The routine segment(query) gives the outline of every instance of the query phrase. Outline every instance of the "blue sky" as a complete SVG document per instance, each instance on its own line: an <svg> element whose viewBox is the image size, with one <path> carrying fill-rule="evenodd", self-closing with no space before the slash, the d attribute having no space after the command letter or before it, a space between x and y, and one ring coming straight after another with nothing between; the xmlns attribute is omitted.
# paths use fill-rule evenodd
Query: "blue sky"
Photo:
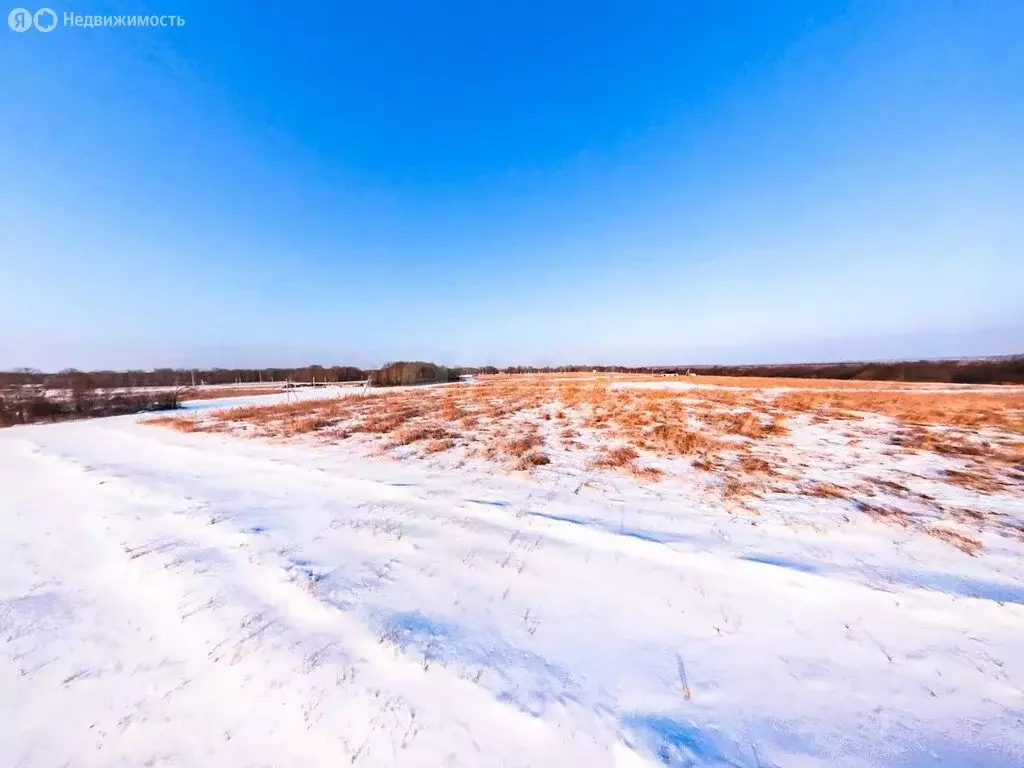
<svg viewBox="0 0 1024 768"><path fill-rule="evenodd" d="M1024 4L931 2L463 2L274 4L148 0L145 4L100 2L53 8L80 14L176 14L187 20L179 29L59 29L0 34L0 367L112 367L360 364L412 357L458 364L752 362L1024 353Z"/></svg>

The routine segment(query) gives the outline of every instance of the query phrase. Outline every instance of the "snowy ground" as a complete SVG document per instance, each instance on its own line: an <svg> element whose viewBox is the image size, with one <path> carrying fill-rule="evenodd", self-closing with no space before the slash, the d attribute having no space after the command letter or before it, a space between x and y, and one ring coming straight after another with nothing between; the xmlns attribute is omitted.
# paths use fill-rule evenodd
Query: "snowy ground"
<svg viewBox="0 0 1024 768"><path fill-rule="evenodd" d="M349 445L243 440L220 434L185 434L122 418L0 430L0 765L7 766L676 766L1024 766L1024 543L986 533L984 555L972 558L945 542L849 513L844 499L776 496L758 516L725 513L714 499L676 478L648 484L607 472L597 491L553 465L529 477L437 461L396 461L365 456ZM1024 519L1020 495L990 500L1005 517Z"/></svg>

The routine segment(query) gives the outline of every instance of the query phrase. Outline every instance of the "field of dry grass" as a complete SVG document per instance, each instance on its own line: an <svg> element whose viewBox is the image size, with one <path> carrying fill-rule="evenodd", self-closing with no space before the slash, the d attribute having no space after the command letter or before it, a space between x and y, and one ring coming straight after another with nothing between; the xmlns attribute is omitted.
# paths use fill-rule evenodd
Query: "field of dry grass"
<svg viewBox="0 0 1024 768"><path fill-rule="evenodd" d="M700 382L701 386L655 386L652 377L578 375L492 377L473 383L220 410L201 417L166 417L148 421L188 432L217 432L274 440L306 436L331 443L352 442L369 452L402 460L448 460L455 468L467 462L486 462L499 470L533 472L575 467L584 486L602 472L620 472L644 483L688 482L712 489L726 510L757 514L763 500L794 495L847 502L851 514L862 513L883 523L919 529L974 555L980 546L969 530L989 527L1024 539L1021 525L992 510L936 501L935 486L953 486L969 499L1024 494L1024 390L1009 387L998 390L873 383L869 388L805 386L800 390L756 385L752 379L727 379L727 386L707 386L707 377L686 377L685 383ZM920 458L929 459L936 471L922 471ZM953 521L960 530L942 527Z"/></svg>
<svg viewBox="0 0 1024 768"><path fill-rule="evenodd" d="M219 398L228 398L245 397L262 395L279 394L286 391L284 387L261 386L257 387L240 385L236 387L199 387L189 388L182 391L179 398L182 401L189 401Z"/></svg>

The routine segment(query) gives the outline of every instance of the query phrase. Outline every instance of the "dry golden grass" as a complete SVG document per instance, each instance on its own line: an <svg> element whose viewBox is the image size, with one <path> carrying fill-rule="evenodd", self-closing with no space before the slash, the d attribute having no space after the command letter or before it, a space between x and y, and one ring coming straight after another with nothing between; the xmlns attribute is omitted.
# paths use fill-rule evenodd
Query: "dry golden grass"
<svg viewBox="0 0 1024 768"><path fill-rule="evenodd" d="M850 490L836 484L825 482L816 482L811 485L807 492L809 495L821 498L846 498L850 495Z"/></svg>
<svg viewBox="0 0 1024 768"><path fill-rule="evenodd" d="M283 437L290 437L319 431L330 427L334 424L334 420L318 415L313 415L306 417L301 417L290 420L283 428L282 433Z"/></svg>
<svg viewBox="0 0 1024 768"><path fill-rule="evenodd" d="M924 523L891 503L897 499L937 510L930 497L908 489L901 481L866 477L848 488L826 482L809 483L801 473L802 458L793 434L813 422L832 426L849 440L850 448L840 443L822 445L814 459L820 471L851 470L851 447L863 442L894 453L930 453L956 464L942 479L977 493L1018 492L1024 482L1024 396L1019 389L950 391L881 383L770 380L767 387L756 379L728 380L728 388L699 387L649 388L610 386L643 378L578 376L492 377L470 384L239 408L214 412L200 421L171 417L149 421L184 431L234 431L254 437L290 439L310 435L327 441L356 440L363 450L403 457L451 455L457 463L468 457L484 458L503 468L529 471L580 452L591 469L624 473L644 483L691 467L717 477L723 501L750 507L766 492L800 494L846 502L880 522L923 530ZM662 469L640 465L644 455L663 457ZM873 413L894 419L894 425L862 417ZM685 382L709 383L705 377L686 377ZM778 391L779 386L803 386L801 391ZM940 514L955 520L959 512L948 510Z"/></svg>
<svg viewBox="0 0 1024 768"><path fill-rule="evenodd" d="M728 473L723 476L722 493L723 498L726 502L739 503L745 505L761 497L761 488L759 484L748 476L742 474Z"/></svg>
<svg viewBox="0 0 1024 768"><path fill-rule="evenodd" d="M773 402L780 411L799 412L819 411L833 417L852 412L877 413L907 424L940 425L971 428L992 427L1024 433L1024 392L1014 387L1000 392L966 390L954 393L913 390L847 391L806 391L781 393Z"/></svg>
<svg viewBox="0 0 1024 768"><path fill-rule="evenodd" d="M390 447L402 446L424 441L434 441L435 446L440 444L436 441L453 441L454 435L444 427L430 424L405 425L394 431L386 445Z"/></svg>
<svg viewBox="0 0 1024 768"><path fill-rule="evenodd" d="M533 449L543 445L544 441L536 431L529 431L523 434L504 441L501 445L503 452L509 455L517 457L523 456Z"/></svg>
<svg viewBox="0 0 1024 768"><path fill-rule="evenodd" d="M141 419L141 423L151 426L159 426L168 427L177 431L185 433L189 433L203 431L211 431L205 429L195 418L189 417L181 417L166 416Z"/></svg>
<svg viewBox="0 0 1024 768"><path fill-rule="evenodd" d="M686 456L697 454L710 454L721 448L721 443L715 439L701 432L676 424L658 424L646 434L643 447L673 455Z"/></svg>
<svg viewBox="0 0 1024 768"><path fill-rule="evenodd" d="M940 540L944 541L956 547L968 555L975 556L982 550L983 546L981 541L977 539L955 531L942 527L929 527L924 530L928 535Z"/></svg>
<svg viewBox="0 0 1024 768"><path fill-rule="evenodd" d="M448 451L455 447L456 443L454 439L446 437L434 438L427 440L424 447L425 452L429 454L436 453L440 453Z"/></svg>
<svg viewBox="0 0 1024 768"><path fill-rule="evenodd" d="M945 481L957 486L985 494L997 493L1003 490L1007 485L991 470L981 465L962 470L946 469L943 476Z"/></svg>
<svg viewBox="0 0 1024 768"><path fill-rule="evenodd" d="M897 507L877 504L873 504L862 501L857 501L856 506L858 510L868 515L877 521L906 528L910 527L914 521L911 515L904 510Z"/></svg>
<svg viewBox="0 0 1024 768"><path fill-rule="evenodd" d="M779 473L774 466L763 458L756 456L744 455L739 458L739 466L745 473L753 475L776 475Z"/></svg>
<svg viewBox="0 0 1024 768"><path fill-rule="evenodd" d="M660 480L664 477L665 472L661 469L655 467L633 464L626 467L627 473L639 481L644 482L656 482Z"/></svg>
<svg viewBox="0 0 1024 768"><path fill-rule="evenodd" d="M533 468L550 464L550 458L546 455L538 451L531 451L520 456L514 467L519 470L529 470Z"/></svg>
<svg viewBox="0 0 1024 768"><path fill-rule="evenodd" d="M389 434L402 427L412 414L405 410L370 413L364 420L353 426L353 431L365 432L373 434Z"/></svg>
<svg viewBox="0 0 1024 768"><path fill-rule="evenodd" d="M734 416L727 427L727 432L745 437L756 439L765 437L768 433L767 427L761 417L753 412L748 411Z"/></svg>
<svg viewBox="0 0 1024 768"><path fill-rule="evenodd" d="M626 445L613 448L603 447L599 450L597 455L587 464L590 469L606 469L622 471L643 482L656 482L664 476L664 471L655 467L639 465L639 452L632 445Z"/></svg>
<svg viewBox="0 0 1024 768"><path fill-rule="evenodd" d="M599 452L597 457L590 461L590 466L594 468L623 468L632 464L640 456L635 448L631 446L620 446L612 449L606 448L602 448Z"/></svg>

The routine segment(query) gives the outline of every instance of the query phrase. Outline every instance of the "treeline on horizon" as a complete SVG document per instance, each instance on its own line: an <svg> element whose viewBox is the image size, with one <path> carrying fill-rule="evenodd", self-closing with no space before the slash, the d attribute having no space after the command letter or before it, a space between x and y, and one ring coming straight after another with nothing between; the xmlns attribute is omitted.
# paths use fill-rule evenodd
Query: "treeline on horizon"
<svg viewBox="0 0 1024 768"><path fill-rule="evenodd" d="M0 372L0 386L38 386L48 389L69 389L76 385L98 389L120 389L142 387L185 387L243 383L247 384L264 382L327 383L362 381L368 377L368 371L352 366L328 366L312 365L299 368L172 369L134 370L114 371L110 370L86 371L67 369L52 374L24 368Z"/></svg>
<svg viewBox="0 0 1024 768"><path fill-rule="evenodd" d="M385 386L452 381L463 375L587 372L653 374L679 374L690 372L706 375L981 384L1024 384L1024 355L984 359L871 362L806 363L770 365L612 366L603 365L525 366L446 366L420 361L397 361L376 369L363 369L352 366L326 366L314 365L296 368L170 369L111 371L79 371L70 369L50 374L26 368L0 372L0 387L41 387L45 389L123 389L141 387L185 387L223 384L286 383L335 383L371 380L376 386Z"/></svg>
<svg viewBox="0 0 1024 768"><path fill-rule="evenodd" d="M539 373L595 371L600 372L663 374L682 374L688 372L710 376L726 376L881 381L895 381L976 384L1024 384L1024 355L988 359L867 362L806 363L763 365L708 365L629 367L623 366L565 366L544 368L515 366L497 371L503 373Z"/></svg>

